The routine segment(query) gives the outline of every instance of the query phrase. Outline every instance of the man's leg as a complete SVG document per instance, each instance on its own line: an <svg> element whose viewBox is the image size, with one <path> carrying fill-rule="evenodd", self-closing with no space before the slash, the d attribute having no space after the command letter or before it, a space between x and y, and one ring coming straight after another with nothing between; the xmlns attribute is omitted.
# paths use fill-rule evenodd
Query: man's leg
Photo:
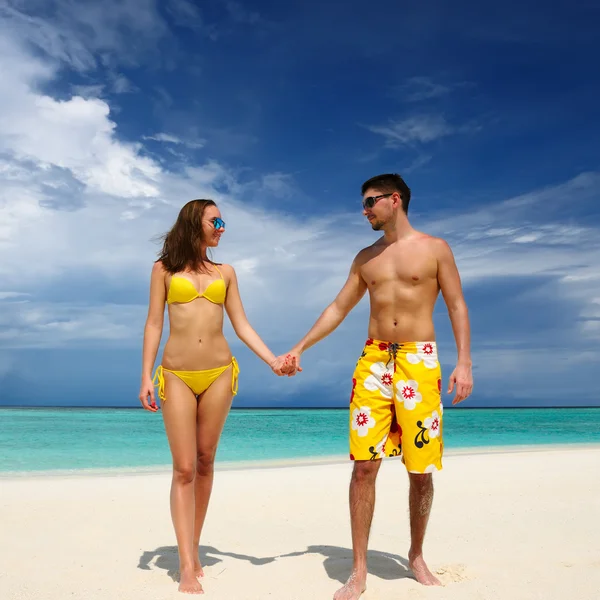
<svg viewBox="0 0 600 600"><path fill-rule="evenodd" d="M423 558L423 544L427 525L432 505L434 491L432 473L422 474L409 473L410 488L409 493L410 526L411 534L411 547L409 551L409 565L419 583L426 585L442 585L439 581L430 571Z"/></svg>
<svg viewBox="0 0 600 600"><path fill-rule="evenodd" d="M357 600L366 589L367 567L367 547L375 503L375 485L377 476L390 434L394 411L393 384L394 365L391 361L387 343L368 338L354 371L349 411L349 442L350 458L354 463L349 493L353 554L353 571L345 585L335 593L334 600Z"/></svg>
<svg viewBox="0 0 600 600"><path fill-rule="evenodd" d="M437 348L435 342L405 342L397 355L395 378L396 396L396 416L402 432L402 455L408 473L410 485L409 498L411 545L409 552L409 565L417 581L424 585L441 585L437 578L430 572L423 558L423 544L434 495L432 473L442 469L443 442L442 434L441 370L437 357Z"/></svg>
<svg viewBox="0 0 600 600"><path fill-rule="evenodd" d="M350 487L349 499L350 503L351 524L353 551L353 570L347 582L334 596L334 600L357 600L366 589L367 567L367 552L369 535L375 506L375 485L378 472L381 464L381 460L355 461Z"/></svg>

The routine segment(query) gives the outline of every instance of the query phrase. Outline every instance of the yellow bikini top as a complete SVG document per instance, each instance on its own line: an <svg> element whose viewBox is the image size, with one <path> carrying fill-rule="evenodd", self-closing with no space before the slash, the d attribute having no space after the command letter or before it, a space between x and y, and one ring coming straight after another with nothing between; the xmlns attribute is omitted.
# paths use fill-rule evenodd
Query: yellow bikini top
<svg viewBox="0 0 600 600"><path fill-rule="evenodd" d="M184 277L178 276L173 276L170 281L167 299L167 303L187 303L201 297L205 298L209 301L216 304L223 304L226 297L226 285L221 271L214 265L220 275L220 279L213 280L206 288L203 293L199 293L191 281Z"/></svg>

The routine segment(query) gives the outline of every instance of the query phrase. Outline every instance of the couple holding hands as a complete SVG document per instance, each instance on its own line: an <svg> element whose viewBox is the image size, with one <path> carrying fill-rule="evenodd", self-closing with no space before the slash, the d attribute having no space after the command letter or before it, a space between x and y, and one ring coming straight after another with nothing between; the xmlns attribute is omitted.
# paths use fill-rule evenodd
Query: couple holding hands
<svg viewBox="0 0 600 600"><path fill-rule="evenodd" d="M468 397L472 390L469 316L452 251L445 241L413 229L407 217L411 191L399 174L382 174L367 180L361 187L363 213L373 230L384 232L380 238L354 256L345 285L300 342L286 355L275 357L249 323L241 301L234 267L209 260L207 250L217 246L226 228L221 213L213 200L192 200L182 208L172 229L165 235L162 250L152 269L148 313L144 333L140 400L145 410L158 411L154 390L156 386L173 461L170 506L179 551L181 592L202 594L199 541L212 489L216 449L237 388L239 368L223 334L224 308L238 337L279 376L301 372L300 360L302 353L333 332L368 291L370 308L367 338L346 391L350 396L349 421L349 452L354 465L350 486L350 510L354 566L347 583L334 595L335 600L355 600L366 590L368 537L374 510L376 478L383 456L400 456L408 472L411 543L408 559L416 580L425 585L440 585L423 560L423 542L433 497L432 472L442 469L443 441L442 383L433 322L433 310L440 291L447 307L457 347L457 364L449 379L448 394L455 390L454 405ZM159 367L152 373L162 335L165 303L168 309L170 331Z"/></svg>

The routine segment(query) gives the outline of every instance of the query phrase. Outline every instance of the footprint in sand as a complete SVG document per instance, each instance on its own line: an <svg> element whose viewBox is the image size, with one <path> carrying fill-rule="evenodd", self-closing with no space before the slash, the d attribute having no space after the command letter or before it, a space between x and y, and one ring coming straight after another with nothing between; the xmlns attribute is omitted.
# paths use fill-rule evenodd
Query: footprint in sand
<svg viewBox="0 0 600 600"><path fill-rule="evenodd" d="M471 579L467 572L465 565L459 564L453 565L446 565L437 569L435 573L441 581L443 585L447 585L449 583L455 583Z"/></svg>

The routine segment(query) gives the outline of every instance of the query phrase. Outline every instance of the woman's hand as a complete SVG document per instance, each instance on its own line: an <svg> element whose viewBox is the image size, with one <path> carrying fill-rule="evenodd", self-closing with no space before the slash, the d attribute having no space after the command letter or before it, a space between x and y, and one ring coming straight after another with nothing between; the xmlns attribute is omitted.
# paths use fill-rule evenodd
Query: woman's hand
<svg viewBox="0 0 600 600"><path fill-rule="evenodd" d="M153 382L150 377L144 377L141 384L139 396L139 400L140 400L144 409L153 412L157 412L158 408L155 397L155 390Z"/></svg>

